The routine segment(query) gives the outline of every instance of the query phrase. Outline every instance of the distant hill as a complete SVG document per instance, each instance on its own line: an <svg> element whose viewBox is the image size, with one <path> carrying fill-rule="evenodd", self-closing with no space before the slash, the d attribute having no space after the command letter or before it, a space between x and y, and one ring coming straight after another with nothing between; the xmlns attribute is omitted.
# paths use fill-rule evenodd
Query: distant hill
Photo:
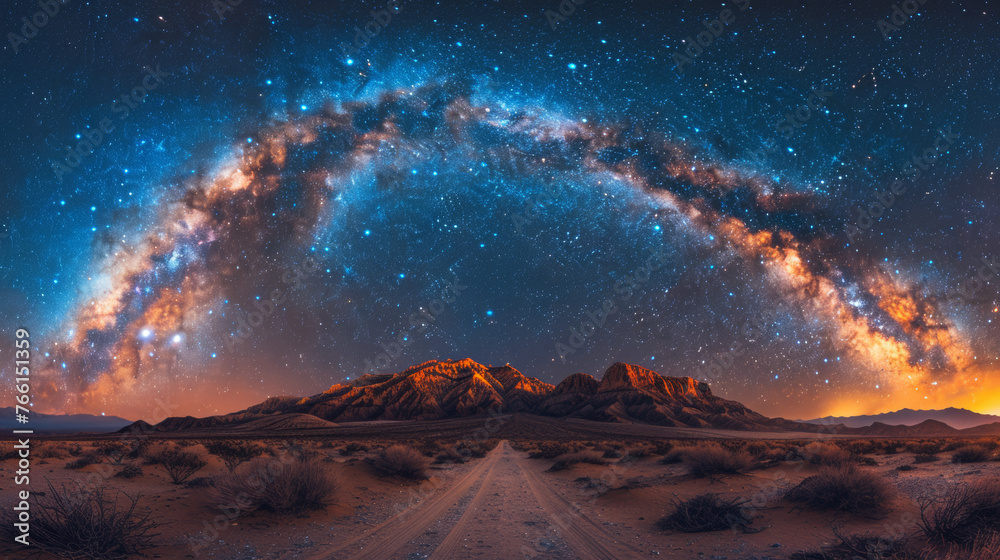
<svg viewBox="0 0 1000 560"><path fill-rule="evenodd" d="M938 410L914 410L905 408L900 410L881 414L847 417L828 417L804 421L815 424L842 424L850 428L868 427L875 423L880 423L890 425L914 426L930 420L946 424L951 427L960 430L993 423L1000 422L1000 416L977 413L966 409L956 408L949 408Z"/></svg>
<svg viewBox="0 0 1000 560"><path fill-rule="evenodd" d="M345 422L388 420L439 420L483 415L490 411L517 412L554 417L678 427L691 427L743 430L819 431L819 427L810 424L768 418L737 402L714 396L707 384L688 377L668 377L642 367L623 363L612 364L599 381L588 374L576 373L555 386L525 375L508 365L494 367L464 360L431 360L395 374L364 375L348 383L334 385L322 393L307 397L274 397L236 413L205 418L183 417L168 418L154 426L141 421L124 428L123 432L171 432L220 428L233 429L261 429L267 426L283 429L322 427Z"/></svg>
<svg viewBox="0 0 1000 560"><path fill-rule="evenodd" d="M0 430L7 432L14 429L31 429L38 433L75 433L79 432L96 433L107 433L114 432L132 423L131 421L115 416L102 416L85 414L65 415L53 415L31 412L28 424L22 424L16 421L14 407L2 407L0 411Z"/></svg>

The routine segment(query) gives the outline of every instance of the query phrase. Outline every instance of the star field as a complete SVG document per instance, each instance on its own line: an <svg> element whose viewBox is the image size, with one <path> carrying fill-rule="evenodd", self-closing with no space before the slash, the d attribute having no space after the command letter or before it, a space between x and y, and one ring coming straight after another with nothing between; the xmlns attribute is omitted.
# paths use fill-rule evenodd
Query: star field
<svg viewBox="0 0 1000 560"><path fill-rule="evenodd" d="M36 402L46 410L140 416L156 402L168 402L174 415L226 413L280 394L309 395L367 372L395 372L429 359L468 357L554 382L578 371L599 374L616 360L709 381L715 393L769 415L799 418L950 406L1000 412L998 150L995 55L1000 36L992 3L929 1L891 30L892 4L807 5L791 2L583 3L559 20L559 2L407 2L362 46L354 38L386 4L251 1L221 11L212 1L175 1L134 7L108 2L69 2L35 37L3 51L2 93L9 122L0 155L7 171L0 217L2 339L25 326L40 343ZM17 3L4 7L3 27L15 33L37 8ZM712 37L693 58L688 48L703 31Z"/></svg>

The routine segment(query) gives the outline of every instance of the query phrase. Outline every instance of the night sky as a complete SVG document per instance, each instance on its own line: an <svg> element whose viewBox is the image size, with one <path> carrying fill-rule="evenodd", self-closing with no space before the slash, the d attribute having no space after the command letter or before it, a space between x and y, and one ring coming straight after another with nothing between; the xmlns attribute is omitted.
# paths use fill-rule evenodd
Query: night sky
<svg viewBox="0 0 1000 560"><path fill-rule="evenodd" d="M139 3L69 0L28 39L21 29L41 8L19 0L2 7L3 185L0 203L0 358L11 355L15 328L32 332L35 410L145 417L158 405L173 415L227 413L279 394L309 395L368 372L396 372L429 359L464 358L518 369L553 384L575 371L599 375L616 360L709 381L715 393L772 416L800 418L951 406L1000 414L1000 218L1000 142L997 5L988 3L927 0L912 17L891 2L557 2L399 2L397 11L383 2L164 1ZM12 404L8 363L0 396ZM354 43L366 25L376 36Z"/></svg>

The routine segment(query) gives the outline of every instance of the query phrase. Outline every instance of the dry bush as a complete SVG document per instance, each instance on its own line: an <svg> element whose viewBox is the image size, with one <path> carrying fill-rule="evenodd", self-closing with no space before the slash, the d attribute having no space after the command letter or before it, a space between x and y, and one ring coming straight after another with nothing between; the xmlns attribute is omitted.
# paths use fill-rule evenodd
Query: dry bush
<svg viewBox="0 0 1000 560"><path fill-rule="evenodd" d="M301 458L289 460L257 458L239 466L232 472L213 479L209 497L221 508L239 515L260 509L275 513L296 515L308 511L322 509L331 504L340 483L325 470L321 463L308 459Z"/></svg>
<svg viewBox="0 0 1000 560"><path fill-rule="evenodd" d="M417 443L414 447L416 449L427 457L434 457L441 449L440 443L436 440L426 439L428 440L423 440Z"/></svg>
<svg viewBox="0 0 1000 560"><path fill-rule="evenodd" d="M372 461L372 465L376 471L384 475L397 476L418 480L428 479L427 470L430 461L419 451L412 447L401 445L393 445L380 451Z"/></svg>
<svg viewBox="0 0 1000 560"><path fill-rule="evenodd" d="M264 453L264 447L256 443L245 441L223 440L213 440L204 442L204 445L210 454L217 456L222 460L229 472L233 472L236 467L243 463L247 462L260 456Z"/></svg>
<svg viewBox="0 0 1000 560"><path fill-rule="evenodd" d="M653 454L653 449L649 445L641 444L626 448L624 459L626 462L631 459L645 458Z"/></svg>
<svg viewBox="0 0 1000 560"><path fill-rule="evenodd" d="M608 464L602 452L594 450L587 450L566 454L557 458L556 462L547 471L559 471L568 469L577 464L584 463L588 464L603 465Z"/></svg>
<svg viewBox="0 0 1000 560"><path fill-rule="evenodd" d="M97 448L97 453L101 456L107 458L110 464L116 466L122 465L130 450L129 446L122 442L118 441L102 442Z"/></svg>
<svg viewBox="0 0 1000 560"><path fill-rule="evenodd" d="M436 457L434 461L436 463L465 463L469 458L454 447L450 447Z"/></svg>
<svg viewBox="0 0 1000 560"><path fill-rule="evenodd" d="M687 500L674 502L672 512L657 522L657 526L662 530L689 533L693 533L739 529L745 532L756 532L749 529L752 517L745 507L748 501L737 498L727 500L714 493L707 493L699 495Z"/></svg>
<svg viewBox="0 0 1000 560"><path fill-rule="evenodd" d="M66 459L69 455L68 450L66 445L53 442L44 442L37 451L32 450L32 454L37 454L38 458L43 459Z"/></svg>
<svg viewBox="0 0 1000 560"><path fill-rule="evenodd" d="M682 463L687 452L694 448L687 446L675 448L665 454L659 462L663 464L677 464Z"/></svg>
<svg viewBox="0 0 1000 560"><path fill-rule="evenodd" d="M906 450L916 455L935 455L942 452L942 441L932 440L930 441L926 441L912 442L906 446Z"/></svg>
<svg viewBox="0 0 1000 560"><path fill-rule="evenodd" d="M867 439L858 439L840 442L840 447L852 455L861 455L881 453L885 450L885 442L877 440Z"/></svg>
<svg viewBox="0 0 1000 560"><path fill-rule="evenodd" d="M987 446L980 444L974 444L961 447L955 450L951 459L953 463L966 463L983 462L991 460L994 454Z"/></svg>
<svg viewBox="0 0 1000 560"><path fill-rule="evenodd" d="M931 560L925 556L908 547L906 538L897 538L871 533L847 535L841 534L835 527L834 534L841 541L837 545L827 546L818 551L798 552L791 555L789 560Z"/></svg>
<svg viewBox="0 0 1000 560"><path fill-rule="evenodd" d="M914 456L914 463L917 464L934 462L940 459L937 456L932 454L918 454Z"/></svg>
<svg viewBox="0 0 1000 560"><path fill-rule="evenodd" d="M671 441L654 441L650 443L650 449L652 454L659 455L664 455L668 453L674 446Z"/></svg>
<svg viewBox="0 0 1000 560"><path fill-rule="evenodd" d="M360 452L368 452L368 446L358 443L352 442L347 444L338 452L343 456L350 456Z"/></svg>
<svg viewBox="0 0 1000 560"><path fill-rule="evenodd" d="M852 463L854 462L852 453L836 445L819 442L811 442L804 447L801 453L806 461L812 464L823 466L840 466Z"/></svg>
<svg viewBox="0 0 1000 560"><path fill-rule="evenodd" d="M123 466L113 477L128 479L135 478L143 474L142 468L133 463L128 463Z"/></svg>
<svg viewBox="0 0 1000 560"><path fill-rule="evenodd" d="M122 560L141 555L154 546L153 540L159 535L152 533L159 525L149 519L149 513L137 513L139 497L117 492L113 496L100 486L85 493L81 487L62 486L58 489L48 482L49 492L39 493L31 512L30 542L32 546L57 558L96 560ZM0 534L8 543L20 532L14 527L14 512L11 507L4 507L1 514L7 518L0 524Z"/></svg>
<svg viewBox="0 0 1000 560"><path fill-rule="evenodd" d="M80 455L83 450L81 445L77 443L72 443L74 444L69 444L66 448L67 453L71 456L76 457Z"/></svg>
<svg viewBox="0 0 1000 560"><path fill-rule="evenodd" d="M535 450L529 452L529 458L536 459L553 459L560 456L574 451L575 450L568 445L560 442L540 442Z"/></svg>
<svg viewBox="0 0 1000 560"><path fill-rule="evenodd" d="M724 448L714 442L706 442L697 447L686 448L682 455L689 474L700 477L722 474L739 474L753 469L756 464L753 457L746 451L735 451Z"/></svg>
<svg viewBox="0 0 1000 560"><path fill-rule="evenodd" d="M844 465L837 467L822 467L818 474L805 479L798 485L787 492L785 496L790 501L800 503L806 508L818 510L842 510L861 515L876 515L886 511L895 493L891 483L877 472L865 470L849 465Z"/></svg>
<svg viewBox="0 0 1000 560"><path fill-rule="evenodd" d="M966 484L959 484L952 487L939 499L923 498L920 502L920 518L918 525L928 539L936 543L951 543L967 546L971 545L980 534L1000 531L1000 480L992 479Z"/></svg>
<svg viewBox="0 0 1000 560"><path fill-rule="evenodd" d="M100 463L101 459L96 452L90 451L80 455L75 459L66 463L65 468L72 470L78 470L91 465Z"/></svg>
<svg viewBox="0 0 1000 560"><path fill-rule="evenodd" d="M155 455L149 457L151 460L156 461L152 464L158 464L164 467L174 484L181 484L193 474L208 464L206 460L198 453L181 449L174 447L168 447L158 451Z"/></svg>
<svg viewBox="0 0 1000 560"><path fill-rule="evenodd" d="M496 439L489 439L487 440L464 440L459 442L455 445L455 449L461 454L467 458L483 458L498 445L500 440Z"/></svg>
<svg viewBox="0 0 1000 560"><path fill-rule="evenodd" d="M936 560L1000 560L1000 533L994 532L986 532L980 534L968 547L954 547L945 555Z"/></svg>

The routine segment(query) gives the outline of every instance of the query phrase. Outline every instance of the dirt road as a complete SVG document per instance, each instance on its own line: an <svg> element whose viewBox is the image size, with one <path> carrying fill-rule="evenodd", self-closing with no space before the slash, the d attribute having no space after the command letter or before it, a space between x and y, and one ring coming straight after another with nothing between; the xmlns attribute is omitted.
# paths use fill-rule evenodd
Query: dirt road
<svg viewBox="0 0 1000 560"><path fill-rule="evenodd" d="M444 487L425 491L410 507L370 530L332 548L321 546L309 560L385 560L427 558L431 560L471 559L516 559L527 558L604 560L638 558L638 553L609 534L582 509L551 490L536 466L524 458L504 440L465 475Z"/></svg>

